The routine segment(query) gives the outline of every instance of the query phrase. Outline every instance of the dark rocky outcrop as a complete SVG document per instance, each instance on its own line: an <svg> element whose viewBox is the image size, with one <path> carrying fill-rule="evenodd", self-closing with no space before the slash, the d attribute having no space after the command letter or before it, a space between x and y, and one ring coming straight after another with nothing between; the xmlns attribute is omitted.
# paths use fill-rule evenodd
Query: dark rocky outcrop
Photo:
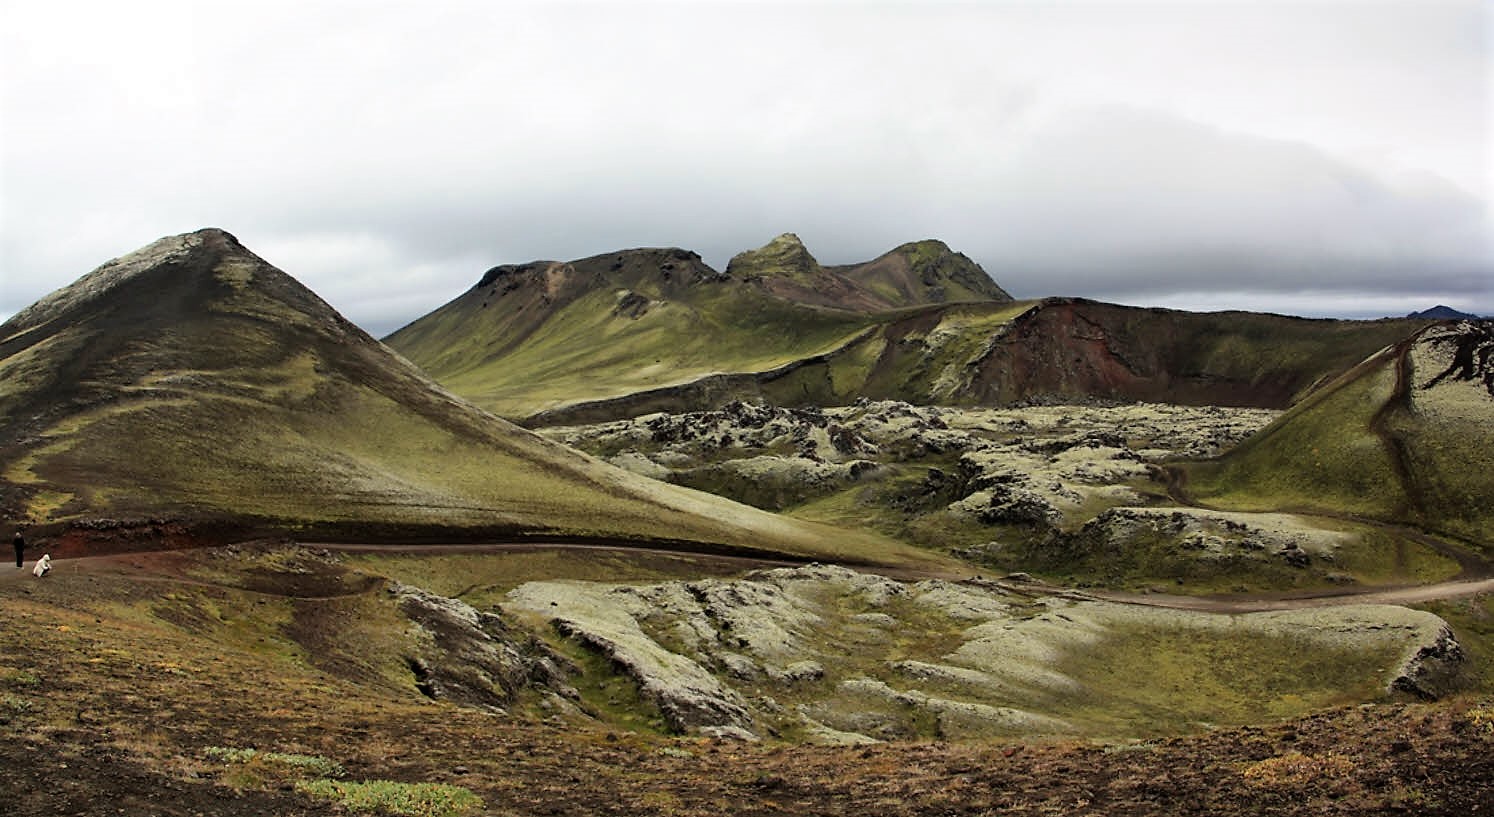
<svg viewBox="0 0 1494 817"><path fill-rule="evenodd" d="M1408 693L1425 700L1436 700L1456 689L1466 657L1464 651L1449 627L1443 626L1433 642L1420 645L1402 665L1390 685L1390 689Z"/></svg>
<svg viewBox="0 0 1494 817"><path fill-rule="evenodd" d="M578 668L530 635L511 630L498 615L479 611L460 600L439 596L422 589L395 582L388 587L402 613L424 633L424 648L405 659L421 692L429 697L481 708L500 709L513 703L524 690L544 690L572 701L580 698L567 679L580 673Z"/></svg>
<svg viewBox="0 0 1494 817"><path fill-rule="evenodd" d="M823 273L824 269L795 233L784 233L762 247L737 253L728 263L727 275L745 281L750 281L771 277L785 278L807 283Z"/></svg>

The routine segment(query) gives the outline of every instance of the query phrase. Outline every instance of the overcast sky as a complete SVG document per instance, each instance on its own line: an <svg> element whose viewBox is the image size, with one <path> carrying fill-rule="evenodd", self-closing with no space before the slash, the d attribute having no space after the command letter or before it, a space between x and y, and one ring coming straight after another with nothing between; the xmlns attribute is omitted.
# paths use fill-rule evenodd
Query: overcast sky
<svg viewBox="0 0 1494 817"><path fill-rule="evenodd" d="M0 2L0 320L106 261L162 236L220 226L379 336L458 296L495 263L577 258L631 246L686 246L720 269L733 254L792 230L826 264L867 260L904 241L934 237L971 256L1016 296L1079 295L1136 304L1355 316L1401 314L1438 303L1494 315L1491 128L1494 15L1480 0L1183 2L751 3L284 2Z"/></svg>

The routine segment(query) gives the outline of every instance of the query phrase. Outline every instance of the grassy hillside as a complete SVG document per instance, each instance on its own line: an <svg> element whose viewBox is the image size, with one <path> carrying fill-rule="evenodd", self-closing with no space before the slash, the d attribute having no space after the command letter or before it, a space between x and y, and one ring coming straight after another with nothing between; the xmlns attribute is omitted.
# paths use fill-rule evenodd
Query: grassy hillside
<svg viewBox="0 0 1494 817"><path fill-rule="evenodd" d="M184 520L354 537L553 535L650 540L682 540L836 558L899 559L908 554L888 542L794 523L717 498L635 477L514 427L445 392L283 273L254 256L220 230L170 237L106 265L0 325L0 477L6 517L38 524L75 524L103 518Z"/></svg>
<svg viewBox="0 0 1494 817"><path fill-rule="evenodd" d="M1078 402L1093 399L1283 408L1315 386L1347 369L1378 348L1401 339L1425 323L1412 321L1326 321L1237 312L1200 313L1134 308L1073 299L1050 299L1038 302L964 304L904 312L818 362L794 369L791 376L764 383L763 394L776 401L816 400L822 403L846 403L860 396L947 405L1003 405L1025 401Z"/></svg>
<svg viewBox="0 0 1494 817"><path fill-rule="evenodd" d="M1374 351L1404 338L1427 322L1402 320L1358 321L1317 320L1243 312L1195 313L1173 310L1135 308L1075 299L1050 299L1042 308L1020 316L1000 337L994 338L988 353L976 362L969 396L980 402L1005 403L1032 397L1065 399L1084 396L1129 400L1283 408L1298 400L1310 389L1351 368Z"/></svg>
<svg viewBox="0 0 1494 817"><path fill-rule="evenodd" d="M868 263L829 268L867 289L891 305L911 305L977 301L1009 301L1013 298L994 281L979 265L963 254L955 252L941 241L930 239L901 245Z"/></svg>
<svg viewBox="0 0 1494 817"><path fill-rule="evenodd" d="M643 249L598 256L566 264L546 262L494 269L467 293L388 337L386 342L452 390L502 416L521 417L583 399L596 400L687 382L718 372L763 371L834 349L871 322L867 316L784 301L709 269L695 254L673 249Z"/></svg>
<svg viewBox="0 0 1494 817"><path fill-rule="evenodd" d="M784 235L763 248L738 255L724 275L703 264L698 255L679 249L626 250L567 263L542 262L493 268L467 293L386 338L387 343L450 389L503 416L520 418L578 403L600 401L689 384L718 375L766 375L832 353L863 337L867 329L897 321L910 309L948 301L1008 298L973 262L937 241L910 242L867 264L823 268L793 235Z"/></svg>
<svg viewBox="0 0 1494 817"><path fill-rule="evenodd" d="M1487 545L1494 540L1494 480L1488 452L1494 451L1494 391L1489 373L1494 334L1486 322L1438 325L1419 332L1412 339L1378 353L1301 404L1220 460L1190 467L1190 487L1201 500L1223 507L1250 509L1281 507L1362 515L1390 521L1403 521Z"/></svg>

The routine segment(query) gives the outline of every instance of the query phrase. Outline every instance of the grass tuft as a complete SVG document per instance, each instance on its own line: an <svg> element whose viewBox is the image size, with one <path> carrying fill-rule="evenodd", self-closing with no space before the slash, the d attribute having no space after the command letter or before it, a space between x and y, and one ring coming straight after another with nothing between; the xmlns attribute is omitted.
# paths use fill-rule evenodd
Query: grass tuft
<svg viewBox="0 0 1494 817"><path fill-rule="evenodd" d="M1241 772L1242 776L1252 784L1265 788L1297 787L1347 777L1357 770L1354 762L1348 758L1332 752L1316 755L1292 752L1285 755L1274 757L1248 764Z"/></svg>
<svg viewBox="0 0 1494 817"><path fill-rule="evenodd" d="M1466 722L1479 734L1489 737L1494 737L1494 704L1486 704L1472 708L1465 713Z"/></svg>
<svg viewBox="0 0 1494 817"><path fill-rule="evenodd" d="M345 772L340 765L324 757L298 754L262 751L250 748L209 747L204 752L209 757L231 763L246 763L254 761L277 764L313 772L320 776L340 776Z"/></svg>
<svg viewBox="0 0 1494 817"><path fill-rule="evenodd" d="M0 672L0 682L13 687L33 687L40 686L42 682L40 677L30 671L18 669L9 669Z"/></svg>
<svg viewBox="0 0 1494 817"><path fill-rule="evenodd" d="M0 697L0 710L14 714L23 714L30 711L33 705L30 700L11 694L7 693Z"/></svg>
<svg viewBox="0 0 1494 817"><path fill-rule="evenodd" d="M484 807L483 800L466 788L443 784L423 783L406 783L383 780L348 782L320 779L299 782L296 786L297 791L315 797L332 801L344 808L357 813L394 815L398 817L458 817L475 813Z"/></svg>
<svg viewBox="0 0 1494 817"><path fill-rule="evenodd" d="M257 788L272 782L281 782L300 779L338 777L344 775L345 771L341 765L324 757L259 750L248 748L215 747L204 749L204 754L209 758L223 762L231 767L224 781L236 788Z"/></svg>

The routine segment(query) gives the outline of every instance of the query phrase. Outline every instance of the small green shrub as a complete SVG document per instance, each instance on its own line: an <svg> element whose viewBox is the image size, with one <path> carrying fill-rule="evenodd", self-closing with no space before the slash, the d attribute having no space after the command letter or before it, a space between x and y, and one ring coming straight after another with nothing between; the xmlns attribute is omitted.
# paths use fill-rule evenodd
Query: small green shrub
<svg viewBox="0 0 1494 817"><path fill-rule="evenodd" d="M474 813L483 808L483 801L468 789L443 784L421 783L405 783L383 780L356 782L345 782L322 779L296 783L297 791L315 797L332 801L353 812L393 815L397 817L460 817Z"/></svg>
<svg viewBox="0 0 1494 817"><path fill-rule="evenodd" d="M1468 710L1465 716L1469 724L1481 735L1494 737L1494 705L1481 705Z"/></svg>
<svg viewBox="0 0 1494 817"><path fill-rule="evenodd" d="M262 751L251 748L209 747L204 752L207 757L240 767L238 776L246 785L267 779L278 780L317 777L338 777L345 774L343 767L334 761L318 756Z"/></svg>
<svg viewBox="0 0 1494 817"><path fill-rule="evenodd" d="M319 756L263 751L251 748L209 747L203 753L209 758L223 762L231 767L223 781L234 788L260 788L270 784L293 781L297 792L332 801L353 812L408 817L462 817L483 808L483 801L468 789L443 784L421 783L410 784L384 780L357 782L345 782L332 779L346 774L345 769L334 761Z"/></svg>
<svg viewBox="0 0 1494 817"><path fill-rule="evenodd" d="M0 679L9 686L34 687L41 685L41 678L29 671L17 669L11 669L0 672Z"/></svg>
<svg viewBox="0 0 1494 817"><path fill-rule="evenodd" d="M30 700L8 693L0 697L0 709L15 714L20 714L28 712L32 709L32 704Z"/></svg>

